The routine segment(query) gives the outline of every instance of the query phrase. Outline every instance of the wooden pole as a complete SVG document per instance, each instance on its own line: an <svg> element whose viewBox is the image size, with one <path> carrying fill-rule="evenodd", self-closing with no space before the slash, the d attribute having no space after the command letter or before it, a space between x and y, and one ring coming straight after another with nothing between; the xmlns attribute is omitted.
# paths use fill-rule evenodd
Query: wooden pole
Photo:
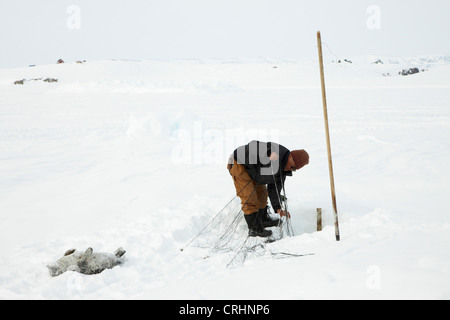
<svg viewBox="0 0 450 320"><path fill-rule="evenodd" d="M322 212L321 208L318 208L316 209L317 213L317 231L322 231Z"/></svg>
<svg viewBox="0 0 450 320"><path fill-rule="evenodd" d="M324 72L323 61L322 48L321 35L319 30L317 33L317 39L319 55L320 74L321 78L322 98L323 104L324 118L325 128L327 147L328 158L329 170L330 181L332 201L334 213L335 225L335 231L336 241L340 241L340 235L339 230L337 209L335 191L332 161L331 151L329 130L328 121L327 106L325 85Z"/></svg>

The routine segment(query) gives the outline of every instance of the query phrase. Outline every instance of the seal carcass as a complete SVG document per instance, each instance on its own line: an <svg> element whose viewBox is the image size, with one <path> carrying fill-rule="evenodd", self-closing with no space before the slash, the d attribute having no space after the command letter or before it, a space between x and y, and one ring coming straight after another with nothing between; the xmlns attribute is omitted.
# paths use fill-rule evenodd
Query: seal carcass
<svg viewBox="0 0 450 320"><path fill-rule="evenodd" d="M110 269L124 262L124 255L126 251L120 247L113 254L109 253L98 252L94 253L92 248L88 248L85 252L74 249L67 250L62 258L59 259L55 262L47 265L47 267L51 276L57 276L67 271L74 271L89 275L100 273L106 269Z"/></svg>

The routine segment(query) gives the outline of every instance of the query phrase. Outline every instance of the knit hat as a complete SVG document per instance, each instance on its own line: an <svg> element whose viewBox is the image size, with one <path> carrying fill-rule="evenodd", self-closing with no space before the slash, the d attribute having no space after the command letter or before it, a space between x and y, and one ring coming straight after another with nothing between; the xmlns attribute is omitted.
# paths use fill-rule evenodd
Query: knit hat
<svg viewBox="0 0 450 320"><path fill-rule="evenodd" d="M295 151L291 151L291 154L295 163L296 170L298 170L309 163L309 154L304 150L293 150Z"/></svg>

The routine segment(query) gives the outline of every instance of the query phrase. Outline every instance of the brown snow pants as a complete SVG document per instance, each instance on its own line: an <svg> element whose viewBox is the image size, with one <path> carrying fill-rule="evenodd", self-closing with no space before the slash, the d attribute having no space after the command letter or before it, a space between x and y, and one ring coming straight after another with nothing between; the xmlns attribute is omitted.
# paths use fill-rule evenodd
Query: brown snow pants
<svg viewBox="0 0 450 320"><path fill-rule="evenodd" d="M234 161L233 165L229 164L227 167L232 177L236 190L236 194L240 197L241 201L241 208L245 215L249 215L257 211L266 207L268 203L268 196L267 189L265 185L257 185L251 178L247 172L244 166Z"/></svg>

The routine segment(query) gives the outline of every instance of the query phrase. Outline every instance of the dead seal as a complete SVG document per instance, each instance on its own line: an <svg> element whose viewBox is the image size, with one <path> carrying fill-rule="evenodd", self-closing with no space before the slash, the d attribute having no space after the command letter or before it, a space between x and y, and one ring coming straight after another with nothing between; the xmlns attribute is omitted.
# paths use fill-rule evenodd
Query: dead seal
<svg viewBox="0 0 450 320"><path fill-rule="evenodd" d="M124 262L124 255L126 251L120 247L113 254L109 253L98 252L94 253L92 248L89 248L84 252L73 249L67 250L62 258L59 259L55 262L47 265L50 275L54 277L59 275L67 271L75 271L84 274L91 275L100 273L106 269L110 269Z"/></svg>

